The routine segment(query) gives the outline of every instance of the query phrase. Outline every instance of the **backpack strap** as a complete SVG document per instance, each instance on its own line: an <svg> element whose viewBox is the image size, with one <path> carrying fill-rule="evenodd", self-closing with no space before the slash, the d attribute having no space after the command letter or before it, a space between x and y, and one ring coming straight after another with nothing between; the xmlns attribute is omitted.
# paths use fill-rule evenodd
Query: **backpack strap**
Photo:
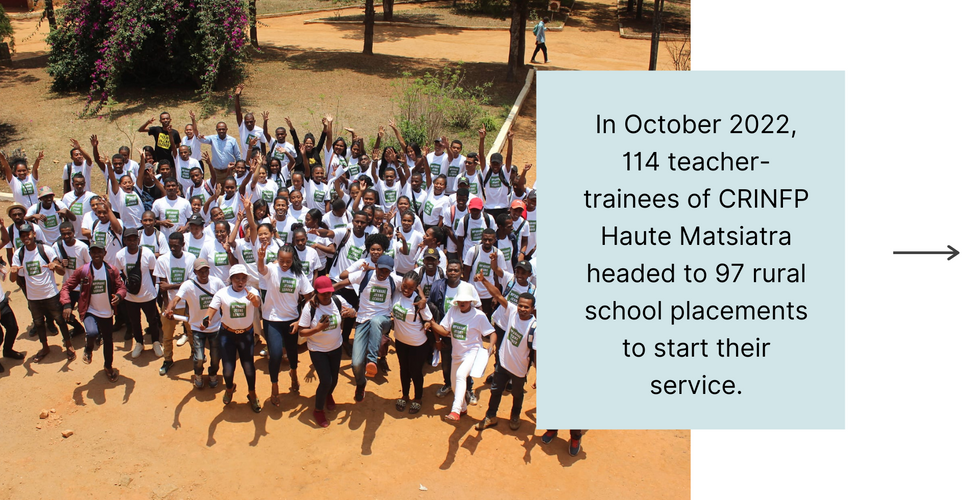
<svg viewBox="0 0 980 500"><path fill-rule="evenodd" d="M502 294L505 299L507 298L510 292L514 287L516 283L516 279L512 278L511 280L507 282L503 289Z"/></svg>
<svg viewBox="0 0 980 500"><path fill-rule="evenodd" d="M365 271L363 276L359 285L358 294L359 298L363 293L366 288L372 276L374 270L370 269Z"/></svg>

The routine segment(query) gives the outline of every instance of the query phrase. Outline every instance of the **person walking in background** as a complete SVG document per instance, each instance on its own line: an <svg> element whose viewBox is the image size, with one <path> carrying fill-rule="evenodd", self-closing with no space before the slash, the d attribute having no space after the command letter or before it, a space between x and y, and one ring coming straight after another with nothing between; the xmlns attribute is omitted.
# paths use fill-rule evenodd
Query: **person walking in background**
<svg viewBox="0 0 980 500"><path fill-rule="evenodd" d="M544 25L549 22L549 18L545 17L532 29L536 37L535 42L535 48L530 62L537 64L535 58L537 55L539 50L543 52L545 64L549 62L546 45L545 44L545 32L547 29Z"/></svg>

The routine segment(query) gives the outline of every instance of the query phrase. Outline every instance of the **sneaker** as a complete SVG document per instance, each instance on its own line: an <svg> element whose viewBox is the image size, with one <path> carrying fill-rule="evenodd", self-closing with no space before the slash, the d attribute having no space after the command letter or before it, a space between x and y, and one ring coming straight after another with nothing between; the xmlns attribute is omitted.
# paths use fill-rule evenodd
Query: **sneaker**
<svg viewBox="0 0 980 500"><path fill-rule="evenodd" d="M265 349L261 349L259 352L259 356L264 357L268 357L268 351Z"/></svg>
<svg viewBox="0 0 980 500"><path fill-rule="evenodd" d="M498 422L496 418L486 417L478 424L477 428L480 430L496 426Z"/></svg>
<svg viewBox="0 0 980 500"><path fill-rule="evenodd" d="M467 401L469 405L477 405L478 401L478 399L474 392L471 390L466 392Z"/></svg>
<svg viewBox="0 0 980 500"><path fill-rule="evenodd" d="M509 427L512 431L516 431L520 428L521 424L520 418L518 417L516 418L511 418L509 421Z"/></svg>
<svg viewBox="0 0 980 500"><path fill-rule="evenodd" d="M139 343L137 343L134 347L132 351L131 357L134 359L138 358L141 354L143 352L144 348L143 344Z"/></svg>
<svg viewBox="0 0 980 500"><path fill-rule="evenodd" d="M219 382L219 377L217 376L209 376L209 387L211 388L215 388L218 386Z"/></svg>
<svg viewBox="0 0 980 500"><path fill-rule="evenodd" d="M436 350L434 350L432 358L431 365L433 367L438 367L441 358L440 355L440 351Z"/></svg>
<svg viewBox="0 0 980 500"><path fill-rule="evenodd" d="M571 439L569 443L569 455L575 457L581 450L581 439Z"/></svg>
<svg viewBox="0 0 980 500"><path fill-rule="evenodd" d="M556 436L558 431L554 430L550 430L545 433L545 434L541 436L541 440L544 444L548 444L551 443Z"/></svg>
<svg viewBox="0 0 980 500"><path fill-rule="evenodd" d="M204 386L203 381L203 376L201 375L194 375L193 377L193 381L196 388L202 391Z"/></svg>
<svg viewBox="0 0 980 500"><path fill-rule="evenodd" d="M332 395L328 395L327 397L326 404L326 410L331 411L335 410L336 408L336 404L334 399Z"/></svg>
<svg viewBox="0 0 980 500"><path fill-rule="evenodd" d="M159 374L162 376L166 375L170 368L173 366L174 362L165 360L163 364L159 370Z"/></svg>
<svg viewBox="0 0 980 500"><path fill-rule="evenodd" d="M368 362L365 368L365 375L367 378L371 378L377 375L378 367L376 363L372 362Z"/></svg>
<svg viewBox="0 0 980 500"><path fill-rule="evenodd" d="M534 64L538 64L538 61L534 60L536 59L532 59L531 58L530 63Z"/></svg>
<svg viewBox="0 0 980 500"><path fill-rule="evenodd" d="M327 427L329 424L324 411L320 410L314 410L314 417L316 424L320 427Z"/></svg>
<svg viewBox="0 0 980 500"><path fill-rule="evenodd" d="M180 346L182 346L186 344L188 340L188 336L186 335L181 335L176 339L175 340L175 345L179 347Z"/></svg>
<svg viewBox="0 0 980 500"><path fill-rule="evenodd" d="M354 398L355 402L359 402L363 400L365 396L365 387L356 387L355 394Z"/></svg>
<svg viewBox="0 0 980 500"><path fill-rule="evenodd" d="M164 355L164 351L160 342L153 342L153 350L155 354L157 357L161 357Z"/></svg>
<svg viewBox="0 0 980 500"><path fill-rule="evenodd" d="M446 396L447 394L451 392L451 385L446 384L448 385L443 385L442 387L437 390L436 395L438 398L442 398Z"/></svg>

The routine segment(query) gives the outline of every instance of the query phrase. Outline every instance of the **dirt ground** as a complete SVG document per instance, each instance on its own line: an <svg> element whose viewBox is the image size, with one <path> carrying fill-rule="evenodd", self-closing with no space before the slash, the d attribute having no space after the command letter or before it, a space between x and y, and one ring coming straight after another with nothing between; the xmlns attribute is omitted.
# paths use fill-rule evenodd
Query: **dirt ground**
<svg viewBox="0 0 980 500"><path fill-rule="evenodd" d="M327 430L313 427L312 407L315 388L308 352L300 353L301 394L283 396L280 409L267 403L270 387L267 360L257 359L259 395L265 407L258 416L250 411L240 390L233 405L222 407L220 389L197 391L191 383L190 344L176 348L174 369L165 378L156 374L161 362L149 349L137 360L130 359L131 341L123 342L121 331L116 333L115 352L119 381L110 385L101 370L101 352L91 365L66 361L57 341L52 341L52 354L39 364L0 359L6 370L0 377L5 420L0 436L8 449L0 482L0 499L60 496L68 498L179 498L357 495L368 498L510 497L515 498L690 498L690 431L589 431L583 440L583 450L575 459L567 455L567 430L548 446L539 442L543 429L534 429L536 390L527 387L521 429L512 433L505 423L481 433L474 426L486 410L490 388L478 382L479 405L457 426L441 420L452 400L435 398L442 372L428 371L423 411L417 415L397 412L393 405L400 392L395 354L388 357L394 371L369 383L367 399L355 405L348 358L343 361L336 396L338 407ZM299 131L318 127L318 116L330 112L338 117L338 127L350 125L365 134L392 113L387 81L405 68L435 67L446 61L409 59L411 55L432 54L429 37L450 37L428 34L375 44L378 55L366 65L358 54L343 52L319 53L304 45L300 52L268 51L270 61L257 65L246 91L245 108L273 111L272 122L289 113ZM121 144L147 118L169 108L180 124L193 106L187 94L132 91L114 111L117 120L76 118L84 97L50 93L41 61L0 71L0 125L12 125L15 135L11 146L48 150L41 182L60 187L60 167L66 159L68 137L83 138L97 131L105 144ZM500 74L505 50L480 59L481 48L468 31L446 45L452 57L478 61L466 67L475 79ZM516 133L515 163L535 160L535 100L532 94L513 127ZM21 331L15 348L33 355L39 343L25 334L30 322L23 293L5 282ZM323 39L323 25L311 25L317 34L293 33L283 46L306 41L360 45L358 39ZM609 63L585 52L577 57L555 48L555 58L604 65ZM310 81L295 87L275 77L285 71L305 71ZM235 122L230 105L205 121L208 132L219 119ZM643 50L632 48L615 36L616 49L624 56ZM523 80L511 87L495 84L500 96L516 94ZM568 32L549 34L549 46L559 47ZM505 395L500 413L506 416L512 400ZM38 419L41 410L54 411L47 419ZM363 88L375 89L376 95L363 96ZM270 27L259 32L273 41ZM348 74L347 80L337 82L336 74ZM323 89L320 81L335 82ZM136 137L137 146L148 140Z"/></svg>

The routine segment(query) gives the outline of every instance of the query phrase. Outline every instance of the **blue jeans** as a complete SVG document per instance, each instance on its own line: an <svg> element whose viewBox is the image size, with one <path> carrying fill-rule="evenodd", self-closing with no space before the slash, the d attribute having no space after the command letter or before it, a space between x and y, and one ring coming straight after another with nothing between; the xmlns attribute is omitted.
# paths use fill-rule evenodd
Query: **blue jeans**
<svg viewBox="0 0 980 500"><path fill-rule="evenodd" d="M365 367L367 362L377 363L380 344L383 335L391 330L392 323L389 315L378 315L368 321L357 323L353 342L352 359L352 369L357 387L366 387Z"/></svg>
<svg viewBox="0 0 980 500"><path fill-rule="evenodd" d="M273 321L263 320L268 345L270 378L273 384L277 384L278 382L284 348L289 361L290 369L296 370L298 366L298 335L291 334L290 324L296 320L284 321Z"/></svg>
<svg viewBox="0 0 980 500"><path fill-rule="evenodd" d="M205 349L205 343L209 346L210 365L208 371L208 375L212 377L218 373L219 361L221 357L217 337L219 332L214 332L206 333L192 330L193 359L195 363L194 368L194 373L199 376L203 374L204 364L206 360Z"/></svg>
<svg viewBox="0 0 980 500"><path fill-rule="evenodd" d="M246 378L249 391L255 391L255 369L253 352L254 348L254 334L252 328L241 334L235 334L221 327L218 333L218 339L220 347L225 385L229 389L234 386L234 375L237 358L241 357L242 368Z"/></svg>
<svg viewBox="0 0 980 500"><path fill-rule="evenodd" d="M83 320L83 324L86 336L86 345L85 350L86 354L91 355L93 351L97 338L101 335L102 339L104 359L104 367L111 370L113 359L113 345L112 341L113 325L113 318L102 318L95 316L87 312Z"/></svg>

